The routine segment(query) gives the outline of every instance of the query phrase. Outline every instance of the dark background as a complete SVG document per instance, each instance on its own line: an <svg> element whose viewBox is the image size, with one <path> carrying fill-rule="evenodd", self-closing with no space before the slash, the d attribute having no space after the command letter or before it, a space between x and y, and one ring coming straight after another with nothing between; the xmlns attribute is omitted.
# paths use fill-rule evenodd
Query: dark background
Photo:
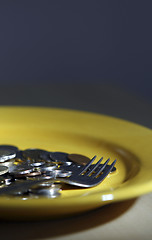
<svg viewBox="0 0 152 240"><path fill-rule="evenodd" d="M74 1L66 0L50 1L46 0L42 1L17 1L0 1L0 105L28 105L69 108L102 113L126 119L151 127L152 119L151 107L152 105L152 56L152 1L118 0L87 1L81 0Z"/></svg>

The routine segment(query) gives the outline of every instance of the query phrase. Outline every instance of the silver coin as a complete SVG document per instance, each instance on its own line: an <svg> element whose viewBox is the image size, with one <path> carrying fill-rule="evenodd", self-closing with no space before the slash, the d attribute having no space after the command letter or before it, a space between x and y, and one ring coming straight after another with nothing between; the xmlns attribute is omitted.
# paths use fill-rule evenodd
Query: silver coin
<svg viewBox="0 0 152 240"><path fill-rule="evenodd" d="M41 174L41 172L35 171L37 172L32 172L24 174L15 174L17 173L13 174L13 176L16 180L22 178L20 179L24 178L23 179L25 178L25 180L29 178L28 177L32 180L32 178L37 177L35 176L40 176Z"/></svg>
<svg viewBox="0 0 152 240"><path fill-rule="evenodd" d="M31 177L32 176L26 176L26 179L29 180L34 180L38 181L47 180L52 180L54 183L55 176L54 172L50 172L48 175L44 174L43 174L39 176L35 176Z"/></svg>
<svg viewBox="0 0 152 240"><path fill-rule="evenodd" d="M42 181L44 182L40 182L34 185L29 188L29 191L35 191L39 189L40 190L41 189L45 189L43 188L47 189L51 189L50 188L58 190L62 189L61 188L61 184L59 183L55 183L51 181Z"/></svg>
<svg viewBox="0 0 152 240"><path fill-rule="evenodd" d="M61 192L61 190L58 184L56 185L57 184L53 184L50 186L44 186L42 183L41 185L37 185L32 187L32 188L29 189L29 192L35 195L40 196L46 197L49 198L55 198L61 195L60 190Z"/></svg>
<svg viewBox="0 0 152 240"><path fill-rule="evenodd" d="M20 164L18 165L14 165L9 168L9 173L12 175L23 175L31 173L34 169L33 167L28 165L29 164Z"/></svg>
<svg viewBox="0 0 152 240"><path fill-rule="evenodd" d="M54 189L50 188L51 189L43 189L38 191L37 194L37 195L42 196L48 198L56 198L60 196L61 194L59 190Z"/></svg>
<svg viewBox="0 0 152 240"><path fill-rule="evenodd" d="M39 183L38 186L41 187L53 187L54 186L54 182L52 181L46 181ZM61 188L61 185L60 186Z"/></svg>
<svg viewBox="0 0 152 240"><path fill-rule="evenodd" d="M50 154L50 158L53 159L51 160L59 164L64 164L62 163L69 165L73 163L68 159L68 154L64 152L51 152Z"/></svg>
<svg viewBox="0 0 152 240"><path fill-rule="evenodd" d="M38 160L40 161L35 161L29 162L29 166L30 165L33 167L39 167L43 166L46 162L42 160Z"/></svg>
<svg viewBox="0 0 152 240"><path fill-rule="evenodd" d="M11 159L15 158L18 151L18 148L16 146L6 145L0 145L0 162L4 162L10 159Z"/></svg>
<svg viewBox="0 0 152 240"><path fill-rule="evenodd" d="M40 166L40 170L42 173L51 172L56 169L57 169L58 165L57 164L49 163L51 164L46 164L41 167Z"/></svg>
<svg viewBox="0 0 152 240"><path fill-rule="evenodd" d="M27 172L26 177L31 177L40 176L41 174L41 172L39 171L34 171L29 173L28 174Z"/></svg>
<svg viewBox="0 0 152 240"><path fill-rule="evenodd" d="M27 149L23 151L22 152L24 158L27 159L34 160L38 160L38 159L42 160L40 156L42 154L46 152L46 151L41 149L37 149L33 148L34 149L30 148L32 149Z"/></svg>
<svg viewBox="0 0 152 240"><path fill-rule="evenodd" d="M4 166L8 167L8 168L12 166L14 164L15 160L16 159L12 159L8 160L2 163L0 163L1 164Z"/></svg>
<svg viewBox="0 0 152 240"><path fill-rule="evenodd" d="M38 191L34 193L30 193L30 197L33 198L45 197L46 198L56 198L61 196L61 193L60 192L53 189L54 190L50 189L51 190L47 189L48 190L45 189L41 189L43 190L38 190Z"/></svg>
<svg viewBox="0 0 152 240"><path fill-rule="evenodd" d="M0 175L3 175L8 172L8 167L1 165L0 166Z"/></svg>

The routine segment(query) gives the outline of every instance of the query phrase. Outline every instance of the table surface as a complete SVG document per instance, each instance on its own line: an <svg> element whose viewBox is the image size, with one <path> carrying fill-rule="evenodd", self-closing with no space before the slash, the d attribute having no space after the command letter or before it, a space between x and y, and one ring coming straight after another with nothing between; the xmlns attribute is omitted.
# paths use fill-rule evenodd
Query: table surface
<svg viewBox="0 0 152 240"><path fill-rule="evenodd" d="M152 239L152 227L151 229L152 216L151 212L152 206L152 192L136 199L133 199L109 205L75 216L60 219L43 221L17 222L6 221L2 219L0 221L0 233L1 239L6 240L10 239L14 240L41 239L41 240L48 239L72 240L77 239L92 239L96 240L100 239L104 240L109 239L139 239L137 240L143 239L147 240ZM117 117L138 123L150 128L152 127L152 117L151 104L139 97L115 86L107 86L103 85L97 86L91 85L86 87L85 85L67 85L36 86L17 86L12 92L11 87L3 86L0 89L0 97L1 105L12 105L41 106L65 108L76 109L104 114Z"/></svg>
<svg viewBox="0 0 152 240"><path fill-rule="evenodd" d="M151 227L152 217L151 211L152 207L152 194L150 193L139 198L121 202L108 205L80 215L62 219L42 221L26 222L6 222L2 220L0 223L0 235L2 240L10 239L15 240L40 239L44 239L75 240L82 239L97 240L101 239L105 240L114 239L120 240L125 239L143 239L148 240L152 239L152 231Z"/></svg>

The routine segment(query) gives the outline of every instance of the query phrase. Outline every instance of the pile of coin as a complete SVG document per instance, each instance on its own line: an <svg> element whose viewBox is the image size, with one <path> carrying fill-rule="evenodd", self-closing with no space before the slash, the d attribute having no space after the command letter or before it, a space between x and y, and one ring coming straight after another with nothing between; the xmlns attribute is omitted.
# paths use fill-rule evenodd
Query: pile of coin
<svg viewBox="0 0 152 240"><path fill-rule="evenodd" d="M60 196L63 188L63 184L56 179L69 177L72 173L68 170L68 166L72 164L85 165L91 160L87 157L79 154L70 154L63 152L52 152L41 149L28 149L22 150L18 149L18 147L10 145L0 145L0 195L6 195L20 197L25 200L31 198L38 198L42 196L49 198L55 198ZM116 170L114 167L112 171Z"/></svg>
<svg viewBox="0 0 152 240"><path fill-rule="evenodd" d="M29 198L37 198L43 196L49 198L54 198L60 196L62 188L62 184L55 181L56 177L67 177L71 175L71 172L58 168L62 165L69 165L74 162L78 164L85 165L90 159L85 156L76 154L70 154L62 152L50 152L45 150L39 149L31 149L21 150L17 148L19 147L8 145L0 145L0 195L20 196L24 199Z"/></svg>

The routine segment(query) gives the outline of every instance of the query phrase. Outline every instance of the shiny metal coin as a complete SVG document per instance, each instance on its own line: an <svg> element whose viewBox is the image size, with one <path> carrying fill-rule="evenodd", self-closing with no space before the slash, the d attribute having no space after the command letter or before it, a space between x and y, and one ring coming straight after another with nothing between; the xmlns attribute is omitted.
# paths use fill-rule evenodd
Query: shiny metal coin
<svg viewBox="0 0 152 240"><path fill-rule="evenodd" d="M41 182L34 185L29 188L29 191L36 191L42 189L46 188L44 189L50 189L50 188L58 190L62 189L61 188L61 184L52 182L50 181L43 181L45 182Z"/></svg>
<svg viewBox="0 0 152 240"><path fill-rule="evenodd" d="M40 196L46 197L49 198L55 198L60 196L61 195L60 190L61 192L60 185L56 184L58 185L54 184L50 184L52 185L50 186L47 185L46 187L45 182L43 185L43 182L40 186L40 184L33 186L29 189L29 192L35 195Z"/></svg>
<svg viewBox="0 0 152 240"><path fill-rule="evenodd" d="M12 175L23 175L28 174L32 172L33 172L34 168L26 164L21 164L19 165L14 165L9 168L9 173Z"/></svg>
<svg viewBox="0 0 152 240"><path fill-rule="evenodd" d="M41 173L51 172L56 169L57 169L58 165L57 164L49 163L50 164L46 164L40 167L39 170L40 168Z"/></svg>
<svg viewBox="0 0 152 240"><path fill-rule="evenodd" d="M44 180L50 180L54 181L55 177L55 173L52 171L51 173L50 171L48 175L44 174L37 176L31 176L33 177L29 176L26 176L26 179L29 180L41 181Z"/></svg>
<svg viewBox="0 0 152 240"><path fill-rule="evenodd" d="M0 166L0 175L3 175L8 172L8 167L1 165Z"/></svg>
<svg viewBox="0 0 152 240"><path fill-rule="evenodd" d="M56 162L58 164L63 164L70 165L71 164L71 160L68 159L68 154L63 152L51 152L50 155L50 159L51 157L52 161Z"/></svg>
<svg viewBox="0 0 152 240"><path fill-rule="evenodd" d="M46 162L42 160L38 160L40 161L36 160L38 161L28 162L30 166L31 165L33 167L39 167L43 166Z"/></svg>
<svg viewBox="0 0 152 240"><path fill-rule="evenodd" d="M62 195L61 194L59 191L49 188L51 189L42 189L37 191L33 193L33 192L29 195L32 197L33 195L33 198L45 197L46 198L56 198Z"/></svg>
<svg viewBox="0 0 152 240"><path fill-rule="evenodd" d="M31 172L25 175L27 177L31 177L40 176L41 174L41 172L39 171L34 171L32 172Z"/></svg>
<svg viewBox="0 0 152 240"><path fill-rule="evenodd" d="M69 160L75 163L82 165L86 165L90 160L89 158L83 155L77 154L68 154L68 156L67 156Z"/></svg>
<svg viewBox="0 0 152 240"><path fill-rule="evenodd" d="M5 166L9 168L10 167L14 164L15 160L16 159L11 159L6 161L2 163L0 163L0 165L1 165Z"/></svg>
<svg viewBox="0 0 152 240"><path fill-rule="evenodd" d="M42 188L47 187L51 187L56 186L56 183L55 185L53 181L45 181L38 184L38 186ZM57 186L60 190L61 187L61 184Z"/></svg>
<svg viewBox="0 0 152 240"><path fill-rule="evenodd" d="M33 148L35 149L30 148L32 149L27 149L23 151L22 152L24 158L26 159L35 160L39 160L37 159L41 160L41 159L40 155L46 152L45 150L39 149L37 149Z"/></svg>
<svg viewBox="0 0 152 240"><path fill-rule="evenodd" d="M13 175L15 179L19 179L22 178L20 179L24 178L27 179L28 177L32 179L33 178L37 176L40 176L41 174L41 172L35 171L33 172L32 172L24 174L13 174Z"/></svg>
<svg viewBox="0 0 152 240"><path fill-rule="evenodd" d="M18 151L18 148L14 146L8 145L0 145L0 162L4 162L10 159L11 159L15 158Z"/></svg>

